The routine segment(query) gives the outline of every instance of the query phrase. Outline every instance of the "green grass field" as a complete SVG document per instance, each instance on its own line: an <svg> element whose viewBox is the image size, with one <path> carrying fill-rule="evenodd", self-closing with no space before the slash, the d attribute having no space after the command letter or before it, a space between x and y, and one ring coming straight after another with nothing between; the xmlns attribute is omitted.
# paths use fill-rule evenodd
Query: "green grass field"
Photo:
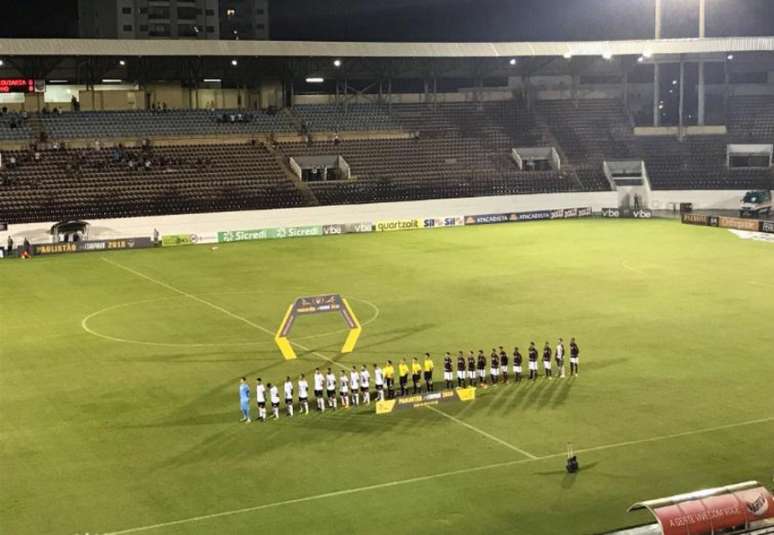
<svg viewBox="0 0 774 535"><path fill-rule="evenodd" d="M326 533L593 533L649 521L647 514L625 512L634 501L751 479L770 484L774 468L774 246L738 239L727 231L662 221L580 220L231 244L212 252L208 246L64 256L0 262L3 285L0 375L0 534L146 533L157 534ZM431 351L439 376L442 352L519 345L576 336L582 349L581 377L486 389L474 402L441 404L438 412L424 408L379 416L364 408L240 425L237 385L241 375L273 382L330 364L314 353L300 350L298 361L284 362L263 327L273 332L294 297L336 291L349 298L365 327L355 354L337 354L344 337L340 317L301 317L293 338L318 354L343 364L382 362ZM569 441L580 451L581 473L566 475L563 454Z"/></svg>

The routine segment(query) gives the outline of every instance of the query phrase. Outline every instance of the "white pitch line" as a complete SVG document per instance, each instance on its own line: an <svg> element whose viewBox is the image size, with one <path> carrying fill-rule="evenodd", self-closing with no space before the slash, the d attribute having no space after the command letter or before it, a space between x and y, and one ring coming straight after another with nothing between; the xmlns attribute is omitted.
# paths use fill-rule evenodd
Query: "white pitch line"
<svg viewBox="0 0 774 535"><path fill-rule="evenodd" d="M456 417L430 405L426 405L427 408L451 420L460 425L510 449L523 455L532 460L538 459L538 457L503 440L493 435L457 418Z"/></svg>
<svg viewBox="0 0 774 535"><path fill-rule="evenodd" d="M518 460L502 462L483 466L457 470L372 485L347 489L260 505L172 521L111 532L107 532L103 535L122 535L146 531L183 524L263 510L282 506L308 502L329 498L398 486L416 483L486 470L511 466L533 461L530 459L522 459Z"/></svg>
<svg viewBox="0 0 774 535"><path fill-rule="evenodd" d="M179 289L164 282L153 278L133 269L106 258L102 257L103 261L153 283L205 305L210 307L226 315L242 322L273 337L276 336L274 332L244 317L234 313L216 304ZM344 370L348 370L348 368L320 353L311 351L311 349L301 344L294 342L290 343L295 346L333 364Z"/></svg>
<svg viewBox="0 0 774 535"><path fill-rule="evenodd" d="M315 501L323 499L387 488L487 470L540 461L565 456L565 452L533 458L522 459L445 472L354 488L259 505L182 519L105 533L104 535L123 535L147 531L184 524L236 515L289 505ZM774 421L774 416L764 418L709 428L704 428L686 432L612 444L576 450L575 453L585 453L652 442L705 433Z"/></svg>

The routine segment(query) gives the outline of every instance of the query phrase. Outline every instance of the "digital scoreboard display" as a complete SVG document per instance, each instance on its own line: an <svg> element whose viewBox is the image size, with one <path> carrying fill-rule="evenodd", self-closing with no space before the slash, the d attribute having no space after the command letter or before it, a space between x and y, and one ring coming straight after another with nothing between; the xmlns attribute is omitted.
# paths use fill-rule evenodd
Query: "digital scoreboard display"
<svg viewBox="0 0 774 535"><path fill-rule="evenodd" d="M35 79L0 79L0 94L7 93L34 93L36 89Z"/></svg>

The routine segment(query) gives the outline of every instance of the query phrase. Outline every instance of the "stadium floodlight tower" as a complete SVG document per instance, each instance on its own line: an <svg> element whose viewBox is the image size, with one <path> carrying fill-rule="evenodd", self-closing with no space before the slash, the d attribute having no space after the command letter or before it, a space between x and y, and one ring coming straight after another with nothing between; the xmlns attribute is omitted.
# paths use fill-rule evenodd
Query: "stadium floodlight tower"
<svg viewBox="0 0 774 535"><path fill-rule="evenodd" d="M701 58L698 63L698 115L697 120L699 125L704 125L705 119L705 87L704 62ZM658 62L654 62L654 98L653 102L654 118L654 126L660 126L660 117L659 110L660 92L659 88L660 78L660 71ZM699 0L699 38L706 38L707 0ZM663 0L655 0L655 39L662 39L662 22ZM683 80L681 80L681 91L683 90L682 85ZM681 63L681 73L682 71L682 61Z"/></svg>

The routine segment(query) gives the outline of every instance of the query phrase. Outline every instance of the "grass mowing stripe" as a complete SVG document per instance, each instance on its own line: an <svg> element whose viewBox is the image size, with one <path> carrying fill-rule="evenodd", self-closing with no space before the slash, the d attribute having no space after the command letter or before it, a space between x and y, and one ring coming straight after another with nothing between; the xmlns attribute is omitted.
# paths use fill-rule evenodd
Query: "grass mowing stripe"
<svg viewBox="0 0 774 535"><path fill-rule="evenodd" d="M530 458L491 464L477 467L444 472L361 487L359 487L254 506L193 517L110 532L103 535L123 535L148 531L190 523L230 516L290 505L387 488L477 472L545 460L565 456L565 452L538 457L530 456ZM575 453L585 453L671 439L768 422L774 421L774 416L764 418L674 434L629 441L576 450Z"/></svg>
<svg viewBox="0 0 774 535"><path fill-rule="evenodd" d="M428 405L427 408L432 411L443 416L448 419L473 431L512 450L521 454L533 460L537 460L538 457L503 440L482 430L447 413L433 406Z"/></svg>

